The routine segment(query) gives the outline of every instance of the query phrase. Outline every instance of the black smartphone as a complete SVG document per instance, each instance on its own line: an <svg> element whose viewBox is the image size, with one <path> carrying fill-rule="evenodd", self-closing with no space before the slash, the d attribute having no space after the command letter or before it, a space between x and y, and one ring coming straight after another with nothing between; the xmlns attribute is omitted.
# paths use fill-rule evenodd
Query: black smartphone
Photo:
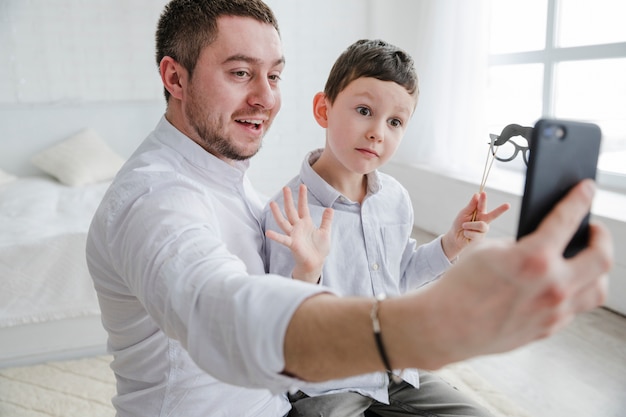
<svg viewBox="0 0 626 417"><path fill-rule="evenodd" d="M601 129L595 124L567 120L541 119L534 126L529 145L529 154L524 193L521 207L517 239L534 231L559 200L565 196L570 189L583 179L590 178L595 180L601 140ZM588 225L590 213L587 214L564 252L565 257L571 257L587 246L589 235Z"/></svg>

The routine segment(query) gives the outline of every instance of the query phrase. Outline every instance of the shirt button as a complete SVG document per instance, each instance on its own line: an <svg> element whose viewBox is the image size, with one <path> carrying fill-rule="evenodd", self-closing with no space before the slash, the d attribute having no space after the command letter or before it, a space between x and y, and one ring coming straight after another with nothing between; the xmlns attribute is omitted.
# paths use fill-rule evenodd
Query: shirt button
<svg viewBox="0 0 626 417"><path fill-rule="evenodd" d="M377 263L373 263L372 265L372 269L375 271L377 271L379 268L379 264Z"/></svg>

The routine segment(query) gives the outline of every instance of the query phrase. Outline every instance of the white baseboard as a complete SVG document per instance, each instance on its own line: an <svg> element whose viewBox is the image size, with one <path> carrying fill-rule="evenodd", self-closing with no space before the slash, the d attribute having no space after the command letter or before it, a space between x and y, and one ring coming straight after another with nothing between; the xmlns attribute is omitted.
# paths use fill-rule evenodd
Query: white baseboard
<svg viewBox="0 0 626 417"><path fill-rule="evenodd" d="M30 365L55 360L75 359L81 357L106 354L106 343L107 335L101 324L100 316L87 316L67 319L0 328L0 368Z"/></svg>

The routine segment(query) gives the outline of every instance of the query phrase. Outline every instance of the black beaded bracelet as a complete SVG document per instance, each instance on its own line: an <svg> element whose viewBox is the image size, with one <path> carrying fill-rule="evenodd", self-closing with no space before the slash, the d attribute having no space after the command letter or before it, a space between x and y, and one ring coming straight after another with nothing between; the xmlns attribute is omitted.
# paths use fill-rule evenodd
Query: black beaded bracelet
<svg viewBox="0 0 626 417"><path fill-rule="evenodd" d="M391 367L383 343L382 344L380 321L379 323L378 314L379 302L385 299L385 295L380 295L376 297L370 314L372 322L373 330L375 339L379 354L384 365L387 371L391 371Z"/></svg>
<svg viewBox="0 0 626 417"><path fill-rule="evenodd" d="M395 382L400 382L402 378L392 373L392 369L382 341L381 334L381 329L380 322L378 317L379 303L387 297L383 294L379 294L381 295L376 296L370 315L372 322L374 336L378 351L382 361L388 373Z"/></svg>

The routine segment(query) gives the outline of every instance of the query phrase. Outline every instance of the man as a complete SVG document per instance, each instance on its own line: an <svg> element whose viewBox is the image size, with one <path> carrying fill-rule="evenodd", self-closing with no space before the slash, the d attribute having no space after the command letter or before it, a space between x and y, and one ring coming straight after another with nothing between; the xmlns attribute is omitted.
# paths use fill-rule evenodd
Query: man
<svg viewBox="0 0 626 417"><path fill-rule="evenodd" d="M166 115L120 171L95 214L87 240L87 260L100 303L117 382L117 395L113 400L118 416L284 416L290 409L283 392L297 389L301 380L318 381L383 370L382 353L393 368L432 368L477 355L508 350L549 334L568 322L574 314L597 306L605 298L604 277L611 264L611 241L605 228L594 224L589 249L566 262L561 251L591 203L593 186L587 182L574 189L537 232L518 242L492 242L463 257L445 276L422 291L376 303L370 298L339 298L321 287L263 274L261 229L257 219L263 206L244 174L249 160L258 150L263 137L280 108L279 81L284 62L277 23L270 9L259 0L174 0L164 8L157 30L157 59L167 99ZM372 310L381 328L378 348L373 334Z"/></svg>

